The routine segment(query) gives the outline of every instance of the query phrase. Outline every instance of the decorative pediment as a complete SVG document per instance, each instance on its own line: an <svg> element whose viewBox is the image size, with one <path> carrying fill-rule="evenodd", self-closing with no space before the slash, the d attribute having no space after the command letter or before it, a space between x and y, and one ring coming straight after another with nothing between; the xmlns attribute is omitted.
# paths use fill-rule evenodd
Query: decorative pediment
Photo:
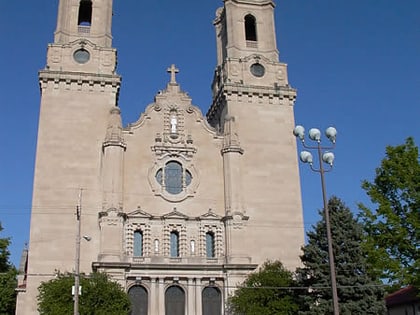
<svg viewBox="0 0 420 315"><path fill-rule="evenodd" d="M218 215L212 211L211 207L207 212L197 218L197 219L202 220L222 220L223 217Z"/></svg>
<svg viewBox="0 0 420 315"><path fill-rule="evenodd" d="M152 219L154 216L151 214L143 210L139 207L137 207L139 208L131 212L127 213L127 217L130 218L141 218Z"/></svg>
<svg viewBox="0 0 420 315"><path fill-rule="evenodd" d="M178 219L187 220L192 218L188 216L177 210L175 206L173 211L163 215L162 218L165 219Z"/></svg>

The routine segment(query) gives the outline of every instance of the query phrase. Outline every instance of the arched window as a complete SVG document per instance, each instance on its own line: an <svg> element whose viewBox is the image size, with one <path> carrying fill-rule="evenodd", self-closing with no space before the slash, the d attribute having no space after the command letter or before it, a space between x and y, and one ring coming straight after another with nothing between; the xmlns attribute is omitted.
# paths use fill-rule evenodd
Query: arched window
<svg viewBox="0 0 420 315"><path fill-rule="evenodd" d="M132 305L130 315L147 315L148 313L148 293L146 289L142 286L134 286L129 289L129 290L128 294Z"/></svg>
<svg viewBox="0 0 420 315"><path fill-rule="evenodd" d="M257 41L256 22L256 20L254 16L250 14L249 14L245 16L245 33L246 41Z"/></svg>
<svg viewBox="0 0 420 315"><path fill-rule="evenodd" d="M158 254L159 252L159 241L160 240L156 239L154 241L154 250L155 254Z"/></svg>
<svg viewBox="0 0 420 315"><path fill-rule="evenodd" d="M144 256L143 255L143 232L139 230L138 230L134 232L134 237L133 252L133 256L138 257Z"/></svg>
<svg viewBox="0 0 420 315"><path fill-rule="evenodd" d="M214 233L212 232L207 232L206 235L206 254L207 258L211 258L215 257L215 246Z"/></svg>
<svg viewBox="0 0 420 315"><path fill-rule="evenodd" d="M177 231L173 231L170 235L170 256L173 257L179 257L179 235Z"/></svg>
<svg viewBox="0 0 420 315"><path fill-rule="evenodd" d="M155 177L157 181L160 185L164 186L166 191L171 194L176 195L182 192L184 188L190 185L192 180L192 176L190 172L184 169L180 162L174 161L169 161L165 166L165 167L158 170Z"/></svg>
<svg viewBox="0 0 420 315"><path fill-rule="evenodd" d="M222 300L221 297L221 293L219 289L215 287L206 287L202 292L202 315L221 315L221 304Z"/></svg>
<svg viewBox="0 0 420 315"><path fill-rule="evenodd" d="M190 249L191 255L195 255L195 242L196 241L192 240L190 242Z"/></svg>
<svg viewBox="0 0 420 315"><path fill-rule="evenodd" d="M92 21L92 1L90 0L81 0L80 3L79 7L78 24L80 26L90 26Z"/></svg>
<svg viewBox="0 0 420 315"><path fill-rule="evenodd" d="M181 287L177 286L171 286L166 290L165 295L165 315L185 315L185 293L183 289Z"/></svg>

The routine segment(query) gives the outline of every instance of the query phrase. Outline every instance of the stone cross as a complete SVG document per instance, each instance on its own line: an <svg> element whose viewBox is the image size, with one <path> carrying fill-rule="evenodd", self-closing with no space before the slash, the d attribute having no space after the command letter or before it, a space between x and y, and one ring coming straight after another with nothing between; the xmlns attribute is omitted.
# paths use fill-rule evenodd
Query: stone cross
<svg viewBox="0 0 420 315"><path fill-rule="evenodd" d="M176 68L174 64L172 64L170 68L167 69L167 72L170 73L171 73L171 77L170 82L172 84L176 84L176 73L180 72L178 71L180 70Z"/></svg>

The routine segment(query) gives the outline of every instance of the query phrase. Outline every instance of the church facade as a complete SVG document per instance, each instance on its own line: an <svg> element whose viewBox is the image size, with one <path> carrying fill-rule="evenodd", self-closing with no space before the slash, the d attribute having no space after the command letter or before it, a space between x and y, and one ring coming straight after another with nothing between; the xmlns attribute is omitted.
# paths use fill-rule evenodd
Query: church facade
<svg viewBox="0 0 420 315"><path fill-rule="evenodd" d="M138 120L126 126L122 125L118 100L121 78L116 69L116 49L112 47L111 25L113 0L60 0L54 42L48 46L46 67L39 72L41 99L29 244L25 274L19 277L17 315L38 314L36 302L39 284L54 277L54 272L75 272L75 260L81 272L103 271L109 274L124 287L129 294L133 305L132 315L172 314L207 315L227 314L226 303L229 296L247 275L265 261L279 259L287 268L294 269L299 263L300 248L304 242L301 198L295 139L292 134L294 123L293 108L297 92L289 85L286 65L279 61L274 20L274 2L270 0L224 0L221 8L217 10L214 22L217 44L217 60L212 85L213 97L212 104L204 116L176 81L177 68L173 65L168 68L169 79L165 89L160 91Z"/></svg>

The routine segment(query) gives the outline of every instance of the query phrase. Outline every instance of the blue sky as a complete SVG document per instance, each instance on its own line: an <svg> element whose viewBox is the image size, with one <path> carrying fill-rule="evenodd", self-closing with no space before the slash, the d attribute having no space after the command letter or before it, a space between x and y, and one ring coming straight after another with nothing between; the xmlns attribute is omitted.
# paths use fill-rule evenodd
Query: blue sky
<svg viewBox="0 0 420 315"><path fill-rule="evenodd" d="M322 130L333 124L338 130L335 167L326 177L328 195L334 194L341 198L356 212L356 202L368 200L360 187L361 179L372 179L376 168L384 156L385 145L399 145L409 136L414 136L418 145L420 139L419 122L420 114L420 2L416 0L355 0L351 1L315 0L277 0L276 13L277 42L281 60L289 65L289 81L298 91L295 113L296 122L308 128L318 127ZM211 102L210 86L216 61L215 34L212 23L217 8L222 5L222 0L156 0L150 1L114 0L113 45L118 49L118 71L123 77L120 100L124 124L135 121L157 92L166 86L169 78L165 68L174 62L180 70L177 79L183 90L189 93L194 102L205 114ZM0 62L1 120L2 149L0 156L0 221L4 228L0 237L12 236L11 254L12 262L18 264L24 244L28 241L33 175L40 96L36 72L45 66L47 44L52 41L56 24L57 0L0 1L0 30L2 45ZM308 169L307 165L301 165L301 180L306 230L319 219L317 210L323 206L319 176Z"/></svg>

